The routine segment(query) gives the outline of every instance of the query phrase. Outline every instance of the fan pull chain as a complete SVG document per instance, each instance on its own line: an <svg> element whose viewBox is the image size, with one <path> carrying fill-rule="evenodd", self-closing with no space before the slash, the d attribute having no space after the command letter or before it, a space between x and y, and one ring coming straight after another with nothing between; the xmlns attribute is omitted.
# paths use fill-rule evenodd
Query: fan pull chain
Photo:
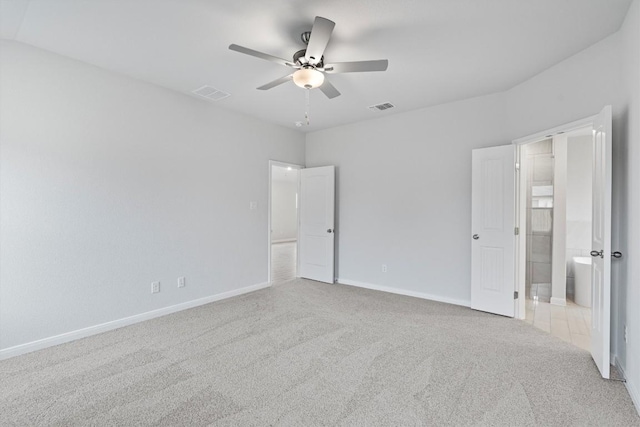
<svg viewBox="0 0 640 427"><path fill-rule="evenodd" d="M305 92L305 99L306 103L305 108L305 113L306 125L309 126L310 122L310 97L309 92L310 94L310 89L306 89Z"/></svg>

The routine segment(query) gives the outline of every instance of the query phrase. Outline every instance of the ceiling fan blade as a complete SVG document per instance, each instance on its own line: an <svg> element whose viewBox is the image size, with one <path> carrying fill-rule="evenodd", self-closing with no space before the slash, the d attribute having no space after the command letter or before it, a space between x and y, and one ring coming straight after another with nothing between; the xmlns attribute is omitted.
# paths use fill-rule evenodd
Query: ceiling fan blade
<svg viewBox="0 0 640 427"><path fill-rule="evenodd" d="M340 96L340 92L326 79L325 78L324 82L319 88L329 99L336 98L334 97Z"/></svg>
<svg viewBox="0 0 640 427"><path fill-rule="evenodd" d="M305 56L306 61L311 64L314 65L320 62L330 38L335 24L334 22L322 17L316 16L315 18Z"/></svg>
<svg viewBox="0 0 640 427"><path fill-rule="evenodd" d="M287 66L291 67L298 68L293 62L277 57L251 49L241 46L232 43L229 47L230 50L256 57L262 59L278 63Z"/></svg>
<svg viewBox="0 0 640 427"><path fill-rule="evenodd" d="M383 60L360 61L352 62L343 62L330 64L326 64L323 69L324 72L329 73L337 73L360 72L385 71L388 66L388 60Z"/></svg>
<svg viewBox="0 0 640 427"><path fill-rule="evenodd" d="M292 80L293 74L292 74L285 76L268 83L257 88L259 90L267 90Z"/></svg>

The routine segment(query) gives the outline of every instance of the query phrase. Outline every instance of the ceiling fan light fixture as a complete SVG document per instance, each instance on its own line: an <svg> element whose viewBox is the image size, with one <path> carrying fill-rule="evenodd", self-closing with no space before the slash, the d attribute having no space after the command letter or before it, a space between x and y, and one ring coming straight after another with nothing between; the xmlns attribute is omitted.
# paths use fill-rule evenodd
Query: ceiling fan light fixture
<svg viewBox="0 0 640 427"><path fill-rule="evenodd" d="M324 75L322 72L318 71L313 68L302 68L293 73L293 80L296 85L302 88L310 89L319 87L323 84L324 80Z"/></svg>

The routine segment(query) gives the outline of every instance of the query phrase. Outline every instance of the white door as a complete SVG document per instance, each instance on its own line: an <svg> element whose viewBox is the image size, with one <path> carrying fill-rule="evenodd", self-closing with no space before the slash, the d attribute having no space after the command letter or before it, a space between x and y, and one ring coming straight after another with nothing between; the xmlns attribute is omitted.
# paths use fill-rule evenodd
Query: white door
<svg viewBox="0 0 640 427"><path fill-rule="evenodd" d="M593 202L592 221L592 302L591 354L603 377L609 379L610 371L610 312L611 270L611 193L612 167L612 114L611 107L607 106L599 114L593 124L593 143L592 198Z"/></svg>
<svg viewBox="0 0 640 427"><path fill-rule="evenodd" d="M471 308L487 312L513 317L515 308L514 296L515 284L515 146L510 145L472 150L472 237L471 235L472 249Z"/></svg>
<svg viewBox="0 0 640 427"><path fill-rule="evenodd" d="M299 273L301 277L328 283L334 283L334 218L335 196L335 170L334 166L300 169L300 217L299 240Z"/></svg>

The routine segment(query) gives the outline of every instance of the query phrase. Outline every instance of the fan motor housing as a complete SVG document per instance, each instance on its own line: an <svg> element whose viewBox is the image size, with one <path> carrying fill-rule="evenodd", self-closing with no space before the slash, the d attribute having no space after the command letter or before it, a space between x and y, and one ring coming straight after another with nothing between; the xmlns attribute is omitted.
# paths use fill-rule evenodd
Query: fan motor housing
<svg viewBox="0 0 640 427"><path fill-rule="evenodd" d="M297 51L293 56L293 62L299 64L299 65L303 65L307 64L306 58L305 60L306 49L304 49ZM324 55L320 60L314 67L318 68L322 68L324 65L323 60L324 62Z"/></svg>

